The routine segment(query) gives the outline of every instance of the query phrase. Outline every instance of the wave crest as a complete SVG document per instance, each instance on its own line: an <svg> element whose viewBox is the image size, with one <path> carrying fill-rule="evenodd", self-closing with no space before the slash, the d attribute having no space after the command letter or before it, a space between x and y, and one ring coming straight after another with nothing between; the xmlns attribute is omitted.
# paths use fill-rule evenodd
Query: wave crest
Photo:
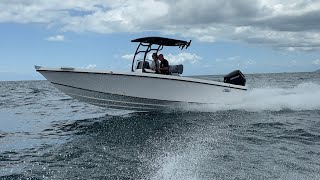
<svg viewBox="0 0 320 180"><path fill-rule="evenodd" d="M221 104L199 105L190 104L183 107L184 110L193 111L209 112L229 110L243 110L251 112L268 111L272 111L291 110L295 111L312 110L320 110L320 85L313 83L309 82L300 84L292 88L273 88L269 87L261 88L254 88L248 91L244 97L241 103L233 104Z"/></svg>

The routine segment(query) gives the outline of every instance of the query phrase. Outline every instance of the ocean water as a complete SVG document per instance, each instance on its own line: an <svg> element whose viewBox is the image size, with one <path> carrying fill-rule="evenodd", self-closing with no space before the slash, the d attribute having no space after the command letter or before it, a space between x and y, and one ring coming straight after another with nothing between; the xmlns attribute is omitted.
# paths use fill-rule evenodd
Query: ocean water
<svg viewBox="0 0 320 180"><path fill-rule="evenodd" d="M204 105L200 106L190 105L176 111L164 112L139 112L107 109L93 106L78 101L67 96L53 87L48 81L34 81L0 82L0 179L159 179L298 179L320 179L320 73L282 73L280 74L259 74L247 75L248 92L242 104L226 105ZM205 79L221 79L221 76L201 76Z"/></svg>

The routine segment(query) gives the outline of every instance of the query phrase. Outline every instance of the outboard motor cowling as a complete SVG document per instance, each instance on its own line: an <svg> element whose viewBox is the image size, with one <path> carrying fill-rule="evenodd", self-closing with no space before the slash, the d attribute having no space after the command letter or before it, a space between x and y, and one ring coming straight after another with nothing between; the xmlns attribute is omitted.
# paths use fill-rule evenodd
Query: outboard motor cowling
<svg viewBox="0 0 320 180"><path fill-rule="evenodd" d="M224 82L227 83L236 85L240 85L245 86L246 82L246 78L245 77L240 70L237 70L233 71L224 77Z"/></svg>

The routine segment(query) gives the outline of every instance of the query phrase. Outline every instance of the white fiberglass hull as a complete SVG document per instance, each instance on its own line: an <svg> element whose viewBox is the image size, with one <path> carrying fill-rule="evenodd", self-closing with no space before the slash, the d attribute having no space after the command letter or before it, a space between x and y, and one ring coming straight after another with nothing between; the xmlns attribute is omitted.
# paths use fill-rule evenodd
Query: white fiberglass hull
<svg viewBox="0 0 320 180"><path fill-rule="evenodd" d="M132 72L134 73L123 73L107 71L72 69L48 68L37 67L37 71L64 93L81 101L100 106L115 108L129 109L148 110L154 109L171 108L186 103L213 104L231 104L239 102L246 91L246 87L219 82L185 77L164 75L158 74Z"/></svg>

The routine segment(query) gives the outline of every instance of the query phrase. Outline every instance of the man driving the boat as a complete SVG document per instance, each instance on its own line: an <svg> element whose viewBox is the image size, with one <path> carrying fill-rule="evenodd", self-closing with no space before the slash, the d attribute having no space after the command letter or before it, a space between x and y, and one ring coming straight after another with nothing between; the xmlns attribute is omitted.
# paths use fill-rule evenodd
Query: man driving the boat
<svg viewBox="0 0 320 180"><path fill-rule="evenodd" d="M152 62L150 68L156 72L157 73L159 73L159 69L160 65L158 59L157 53L153 53L152 56L153 61Z"/></svg>
<svg viewBox="0 0 320 180"><path fill-rule="evenodd" d="M158 57L159 60L161 61L159 70L161 74L165 74L167 75L171 74L169 72L169 64L167 60L165 59L164 58L163 54L160 54Z"/></svg>

